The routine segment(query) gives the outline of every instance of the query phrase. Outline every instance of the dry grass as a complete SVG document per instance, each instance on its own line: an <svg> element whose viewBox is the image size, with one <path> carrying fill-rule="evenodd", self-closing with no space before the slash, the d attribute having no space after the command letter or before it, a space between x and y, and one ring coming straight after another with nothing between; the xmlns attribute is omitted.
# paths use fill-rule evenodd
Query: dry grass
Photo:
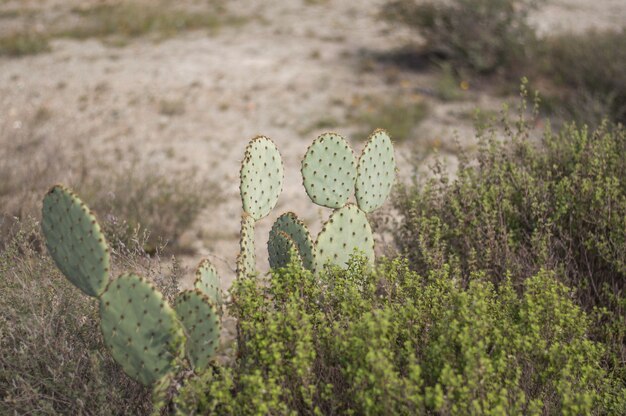
<svg viewBox="0 0 626 416"><path fill-rule="evenodd" d="M598 126L604 117L610 117L615 121L626 123L626 52L626 27L619 31L606 31L602 32L592 31L580 34L565 34L549 38L546 43L544 54L544 76L550 79L561 91L556 95L557 113L564 113L565 117Z"/></svg>
<svg viewBox="0 0 626 416"><path fill-rule="evenodd" d="M146 2L132 1L124 1L119 3L98 5L87 8L75 9L74 13L80 17L78 24L68 30L60 32L56 35L79 39L97 38L115 35L126 38L133 38L150 34L154 34L164 37L169 37L188 30L200 29L217 30L226 20L222 10L210 1L206 8L192 12L175 6L175 2L167 1Z"/></svg>
<svg viewBox="0 0 626 416"><path fill-rule="evenodd" d="M206 30L213 34L225 25L240 24L245 20L228 13L218 1L205 2L201 6L184 8L170 0L147 1L135 0L125 0L111 3L89 4L78 8L68 9L60 20L39 22L38 32L33 31L32 16L21 25L27 28L0 34L0 55L17 57L49 51L51 39L66 37L74 39L100 38L121 47L131 39L144 36L151 36L157 39L168 38L189 30ZM23 19L25 14L11 10L5 18Z"/></svg>
<svg viewBox="0 0 626 416"><path fill-rule="evenodd" d="M5 55L3 56L17 57L36 54L49 51L50 47L49 41L50 37L45 34L29 32L19 32L0 37L0 56Z"/></svg>
<svg viewBox="0 0 626 416"><path fill-rule="evenodd" d="M378 128L382 128L388 131L393 140L397 142L408 141L412 139L416 127L424 120L428 113L428 105L422 98L417 96L404 97L394 97L392 100L373 97L366 97L358 104L349 118L361 128L355 136L363 140L367 139L373 130Z"/></svg>
<svg viewBox="0 0 626 416"><path fill-rule="evenodd" d="M8 239L4 248L0 250L0 398L0 414L16 414L51 415L63 414L108 415L148 415L151 410L151 390L130 379L113 359L104 344L101 334L97 300L84 295L63 276L45 251L45 246L38 222L32 219L15 222L16 232ZM141 275L152 281L170 301L179 290L178 285L183 271L174 259L173 266L166 268L157 256L148 256L142 249L144 244L140 236L134 236L134 244L112 251L113 276L130 271Z"/></svg>
<svg viewBox="0 0 626 416"><path fill-rule="evenodd" d="M49 256L42 254L44 245L37 222L28 220L16 223L17 232L0 252L0 361L0 414L12 414L55 415L59 414L122 415L141 415L150 413L150 390L128 378L114 361L106 349L100 333L97 302L81 293L62 276ZM158 269L146 267L146 260L126 256L126 262L134 264L136 270L149 277L157 277Z"/></svg>
<svg viewBox="0 0 626 416"><path fill-rule="evenodd" d="M165 244L169 252L188 249L179 245L179 237L193 226L196 219L202 210L222 202L221 187L215 182L200 178L193 166L175 170L160 170L152 164L145 165L140 154L127 153L125 163L113 166L109 164L94 167L91 161L97 159L93 149L89 149L90 157L85 157L88 150L80 147L78 138L65 137L61 140L48 137L42 127L53 115L49 109L41 108L24 117L24 121L0 124L0 146L5 154L0 160L0 211L0 247L10 238L15 222L20 219L40 217L40 200L49 187L58 182L65 183L77 190L88 205L98 214L110 241L119 246L132 244L134 234L147 233L145 251L153 252L157 246ZM79 149L73 152L68 149Z"/></svg>
<svg viewBox="0 0 626 416"><path fill-rule="evenodd" d="M183 115L185 112L185 102L181 99L162 99L159 103L159 114L167 116L174 116Z"/></svg>

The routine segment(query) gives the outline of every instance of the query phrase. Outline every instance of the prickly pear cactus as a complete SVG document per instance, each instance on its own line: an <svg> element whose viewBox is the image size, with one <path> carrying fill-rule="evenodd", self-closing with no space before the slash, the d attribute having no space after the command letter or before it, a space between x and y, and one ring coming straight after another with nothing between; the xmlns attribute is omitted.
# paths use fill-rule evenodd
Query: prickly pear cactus
<svg viewBox="0 0 626 416"><path fill-rule="evenodd" d="M342 208L335 210L319 234L315 245L316 251L316 271L320 271L326 263L330 263L344 267L349 260L350 256L357 250L366 256L370 262L374 263L374 242L371 228L365 213L353 204L348 204Z"/></svg>
<svg viewBox="0 0 626 416"><path fill-rule="evenodd" d="M254 237L254 227L255 223L254 218L244 212L242 215L240 241L240 252L237 261L237 276L244 277L254 273L256 269Z"/></svg>
<svg viewBox="0 0 626 416"><path fill-rule="evenodd" d="M271 234L268 243L269 260L270 266L273 269L286 267L294 258L298 263L302 264L302 260L296 244L290 236L285 231L278 231L278 232Z"/></svg>
<svg viewBox="0 0 626 416"><path fill-rule="evenodd" d="M56 185L49 190L43 201L42 218L42 228L48 250L60 270L71 282L87 295L97 297L103 292L109 281L110 260L109 249L104 236L94 215L80 199L68 189L60 185Z"/></svg>
<svg viewBox="0 0 626 416"><path fill-rule="evenodd" d="M110 282L100 299L100 308L101 326L105 343L116 361L120 364L128 375L145 385L152 384L171 370L176 359L182 356L184 345L184 336L183 331L174 311L167 303L160 292L143 278L132 274L126 274Z"/></svg>
<svg viewBox="0 0 626 416"><path fill-rule="evenodd" d="M382 206L388 196L394 182L396 166L393 145L387 133L383 130L378 129L370 137L359 159L357 167L356 190L356 197L359 208L368 213Z"/></svg>
<svg viewBox="0 0 626 416"><path fill-rule="evenodd" d="M327 133L318 137L307 150L302 163L301 170L304 186L308 195L314 203L331 208L338 208L344 205L354 190L356 174L356 162L354 154L350 146L342 136L332 133Z"/></svg>
<svg viewBox="0 0 626 416"><path fill-rule="evenodd" d="M198 370L205 369L213 358L216 351L219 345L220 328L219 317L215 306L206 295L198 289L180 293L175 303L174 308L185 330L187 337L187 341L186 345L187 355L193 367Z"/></svg>
<svg viewBox="0 0 626 416"><path fill-rule="evenodd" d="M215 268L208 259L204 259L198 266L195 274L196 278L194 282L194 288L198 289L208 297L212 304L219 308L222 303L222 295L219 282L219 276Z"/></svg>
<svg viewBox="0 0 626 416"><path fill-rule="evenodd" d="M246 149L240 173L240 190L244 211L257 221L267 215L274 207L282 190L284 170L280 154L274 143L266 137L261 136L251 140Z"/></svg>
<svg viewBox="0 0 626 416"><path fill-rule="evenodd" d="M304 267L309 270L313 270L315 266L314 247L309 231L305 224L292 212L287 212L278 217L269 233L269 239L271 242L275 235L281 232L286 233L295 244L302 261ZM270 259L272 258L272 254L270 250ZM270 248L268 241L268 252Z"/></svg>

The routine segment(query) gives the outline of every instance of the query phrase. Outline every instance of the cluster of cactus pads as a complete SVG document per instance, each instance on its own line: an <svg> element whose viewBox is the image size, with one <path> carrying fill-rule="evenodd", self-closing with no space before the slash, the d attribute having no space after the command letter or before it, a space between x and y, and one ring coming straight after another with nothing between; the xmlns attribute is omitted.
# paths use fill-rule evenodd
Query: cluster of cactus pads
<svg viewBox="0 0 626 416"><path fill-rule="evenodd" d="M345 265L355 250L366 256L370 261L374 261L374 242L371 228L366 215L381 206L387 198L394 182L396 169L393 145L387 133L377 129L370 137L358 160L347 141L338 134L326 133L317 138L308 148L302 162L301 171L305 190L313 203L335 209L314 243L305 224L292 212L283 213L273 225L269 235L268 248L270 267L275 268L284 266L296 256L296 261L309 270L317 272L329 263L341 266ZM242 218L241 250L238 262L239 276L246 275L254 271L254 223L267 215L276 204L282 187L283 175L283 165L278 150L272 141L265 137L257 137L251 141L247 148L241 169L241 194L244 211ZM357 204L347 202L354 193Z"/></svg>
<svg viewBox="0 0 626 416"><path fill-rule="evenodd" d="M99 300L101 325L104 340L112 355L128 375L145 384L153 384L169 374L185 356L194 369L201 370L209 366L219 345L221 311L223 300L217 272L208 260L203 260L197 268L194 289L180 292L172 306L150 282L134 274L125 274L113 279L110 275L110 258L108 245L95 216L75 194L61 185L55 185L43 200L42 228L50 254L63 274L84 293ZM358 161L346 140L337 134L327 133L317 138L308 149L302 161L301 171L306 192L314 203L335 209L314 242L305 224L292 212L282 213L271 227L268 244L269 260L271 268L280 268L295 260L307 269L317 272L329 262L343 267L355 250L374 262L374 244L372 232L366 214L381 206L389 194L395 178L395 161L392 143L386 132L378 130L371 135ZM268 215L277 203L283 184L284 170L281 156L274 143L266 137L257 137L250 142L246 149L240 172L242 205L240 252L237 261L237 273L240 278L256 275L254 228L256 222ZM354 192L356 204L347 202Z"/></svg>
<svg viewBox="0 0 626 416"><path fill-rule="evenodd" d="M110 277L110 258L108 245L95 216L75 194L61 185L55 185L43 200L42 227L49 253L65 276L84 293L99 300L102 333L105 343L116 361L121 365L126 373L143 384L152 384L168 373L185 353L192 366L198 370L207 367L218 345L220 332L219 311L222 299L219 289L219 279L213 266L205 260L198 267L194 290L183 291L178 296L172 308L160 293L148 280L134 274L124 274L114 279Z"/></svg>

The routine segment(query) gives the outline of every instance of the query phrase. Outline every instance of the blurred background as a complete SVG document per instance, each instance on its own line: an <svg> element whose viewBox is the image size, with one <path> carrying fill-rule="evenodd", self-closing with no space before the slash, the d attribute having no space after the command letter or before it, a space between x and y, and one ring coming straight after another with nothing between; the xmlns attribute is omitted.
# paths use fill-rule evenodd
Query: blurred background
<svg viewBox="0 0 626 416"><path fill-rule="evenodd" d="M475 145L475 130L499 119L503 105L517 103L521 77L528 77L527 89L542 93L537 128L571 119L597 126L605 116L620 122L626 118L626 3L620 0L562 0L558 1L468 0L432 1L394 0L287 0L265 1L71 0L1 0L0 5L0 205L4 239L17 218L37 217L42 194L55 182L68 183L95 209L112 239L120 247L139 241L145 251L176 254L190 265L209 254L229 283L233 275L239 225L238 171L247 140L263 133L276 142L286 163L286 184L274 217L286 210L295 211L316 233L327 214L310 204L300 184L299 164L308 144L320 133L331 130L348 137L358 153L372 129L387 128L396 144L401 181L408 181L437 158L454 173L459 150L471 152ZM273 217L259 224L260 241L272 223ZM263 244L258 245L260 259L266 258Z"/></svg>

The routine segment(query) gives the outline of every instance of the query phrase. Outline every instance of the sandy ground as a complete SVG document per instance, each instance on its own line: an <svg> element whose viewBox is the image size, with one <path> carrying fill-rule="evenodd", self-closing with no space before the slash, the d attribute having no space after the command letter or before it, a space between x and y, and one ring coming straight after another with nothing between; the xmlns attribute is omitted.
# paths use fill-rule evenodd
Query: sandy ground
<svg viewBox="0 0 626 416"><path fill-rule="evenodd" d="M195 166L203 174L222 183L227 200L217 208L204 210L195 231L184 237L197 253L184 259L192 267L204 256L211 257L222 275L224 288L229 286L234 276L241 205L238 193L238 168L248 139L260 134L273 138L282 153L286 170L285 187L275 211L257 226L257 256L260 271L267 270L265 241L273 220L288 209L303 218L315 235L331 211L312 205L301 186L300 161L309 143L325 129L311 128L317 120L332 117L342 125L338 132L352 139L355 150L360 153L363 138L353 136L358 127L345 120L351 106L365 95L389 99L410 89L431 90L436 76L377 64L372 68L364 64L365 56L403 46L412 36L405 29L393 27L377 18L382 0L332 0L318 4L297 0L251 1L228 1L228 8L248 18L246 24L222 28L216 35L197 31L159 42L144 39L134 40L124 47L109 46L98 40L54 40L52 52L23 58L0 58L0 122L18 129L24 114L44 106L53 114L46 127L50 137L81 137L82 146L99 154L105 150L114 161L130 147L137 149L142 157L157 169L173 169L179 166ZM471 122L458 115L477 106L499 108L500 100L471 89L465 101L446 103L424 95L431 108L430 116L409 139L397 148L401 176L405 181L411 174L408 162L413 147L421 141L452 140L455 132L463 144L472 138ZM617 26L626 23L626 0L563 0L553 1L532 19L545 31ZM20 4L26 7L58 6L64 2L27 1L19 2L0 2L0 10ZM178 114L165 115L159 107L164 100L175 104Z"/></svg>

